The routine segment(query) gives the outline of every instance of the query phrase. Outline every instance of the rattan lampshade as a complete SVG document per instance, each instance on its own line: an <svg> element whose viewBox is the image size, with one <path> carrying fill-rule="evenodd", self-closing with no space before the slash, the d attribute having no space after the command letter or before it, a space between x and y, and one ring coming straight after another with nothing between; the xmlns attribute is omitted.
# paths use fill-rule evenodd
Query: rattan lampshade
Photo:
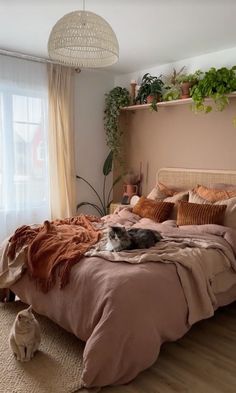
<svg viewBox="0 0 236 393"><path fill-rule="evenodd" d="M115 34L110 25L100 16L90 11L74 11L63 16L54 26L50 34L48 44L48 52L51 59L70 66L77 67L89 67L93 68L109 66L113 64L118 60L119 52L119 45Z"/></svg>

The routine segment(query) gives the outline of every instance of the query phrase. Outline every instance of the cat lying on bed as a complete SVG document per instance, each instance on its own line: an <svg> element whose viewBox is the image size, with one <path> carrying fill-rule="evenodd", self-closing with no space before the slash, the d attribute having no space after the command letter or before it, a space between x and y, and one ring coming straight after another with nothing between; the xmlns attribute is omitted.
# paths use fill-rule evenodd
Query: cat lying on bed
<svg viewBox="0 0 236 393"><path fill-rule="evenodd" d="M108 233L108 238L105 249L108 251L116 251L138 249L142 249L149 248L153 246L162 239L161 235L157 232L149 229L133 228L127 230L123 227L115 226L111 226Z"/></svg>
<svg viewBox="0 0 236 393"><path fill-rule="evenodd" d="M15 320L10 333L9 342L11 348L17 360L24 362L32 359L39 346L41 338L40 332L40 328L38 322L33 315L31 306L27 309L22 310L18 313Z"/></svg>

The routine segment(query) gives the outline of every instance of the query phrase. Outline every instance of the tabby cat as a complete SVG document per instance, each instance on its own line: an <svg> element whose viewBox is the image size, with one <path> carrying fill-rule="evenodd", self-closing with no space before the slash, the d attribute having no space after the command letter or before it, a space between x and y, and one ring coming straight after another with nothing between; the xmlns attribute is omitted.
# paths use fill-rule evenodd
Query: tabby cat
<svg viewBox="0 0 236 393"><path fill-rule="evenodd" d="M32 359L39 346L41 340L40 329L38 322L33 315L31 306L27 309L22 310L18 313L11 329L9 340L10 347L12 350L17 360L24 362L28 361Z"/></svg>
<svg viewBox="0 0 236 393"><path fill-rule="evenodd" d="M148 229L135 228L127 229L127 231L124 227L110 226L108 234L108 239L105 247L107 251L116 251L138 249L142 249L149 248L153 246L162 239L162 238L159 232Z"/></svg>

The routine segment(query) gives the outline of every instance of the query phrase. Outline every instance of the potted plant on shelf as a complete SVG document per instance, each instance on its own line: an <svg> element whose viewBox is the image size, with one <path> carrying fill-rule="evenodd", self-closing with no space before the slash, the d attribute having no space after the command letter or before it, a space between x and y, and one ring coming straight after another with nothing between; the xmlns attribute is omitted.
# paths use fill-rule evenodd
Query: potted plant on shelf
<svg viewBox="0 0 236 393"><path fill-rule="evenodd" d="M171 101L179 99L181 95L181 90L179 85L177 81L177 79L182 73L185 68L185 66L183 66L178 72L174 67L171 74L167 75L164 76L164 81L165 83L163 87L163 92L162 97L163 101Z"/></svg>
<svg viewBox="0 0 236 393"><path fill-rule="evenodd" d="M193 110L196 112L202 111L208 113L212 111L212 106L208 104L205 104L205 98L211 98L215 103L217 110L222 111L226 107L229 102L227 95L231 93L236 91L236 66L229 69L225 67L218 69L213 67L205 73L202 79L198 81L198 83L191 88L191 94L193 101Z"/></svg>
<svg viewBox="0 0 236 393"><path fill-rule="evenodd" d="M175 100L180 99L181 91L179 86L171 85L164 85L163 88L163 93L162 97L163 101L171 101Z"/></svg>
<svg viewBox="0 0 236 393"><path fill-rule="evenodd" d="M118 161L121 161L121 153L122 131L119 125L119 120L120 108L130 105L130 95L128 90L119 86L114 88L110 92L105 95L104 125L106 136L106 142L108 146L112 152L114 159L118 159Z"/></svg>
<svg viewBox="0 0 236 393"><path fill-rule="evenodd" d="M157 111L157 102L161 100L162 94L162 89L164 85L163 81L161 79L161 75L160 77L152 76L148 73L146 73L142 78L141 84L136 98L136 103L144 104L149 103L151 104L151 110Z"/></svg>
<svg viewBox="0 0 236 393"><path fill-rule="evenodd" d="M165 76L165 80L167 85L176 86L178 86L178 81L177 81L180 76L182 75L185 68L185 66L184 66L178 71L174 68L173 68L172 74Z"/></svg>
<svg viewBox="0 0 236 393"><path fill-rule="evenodd" d="M181 97L182 99L189 98L190 96L190 90L199 80L203 72L199 70L198 70L193 74L185 74L179 75L176 79L178 84L179 84L181 91Z"/></svg>

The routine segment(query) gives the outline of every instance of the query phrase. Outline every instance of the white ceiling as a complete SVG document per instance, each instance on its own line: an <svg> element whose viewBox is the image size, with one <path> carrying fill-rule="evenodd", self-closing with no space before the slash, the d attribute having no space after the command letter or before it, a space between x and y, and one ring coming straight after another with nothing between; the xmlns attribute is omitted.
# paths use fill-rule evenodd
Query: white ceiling
<svg viewBox="0 0 236 393"><path fill-rule="evenodd" d="M146 68L153 65L159 65L180 60L186 58L233 47L236 47L236 25L235 21L236 9L236 0L120 0L86 0L86 8L104 17L111 25L117 36L120 47L120 57L119 62L111 68L117 73L125 73ZM47 57L47 41L51 29L58 19L68 12L78 9L82 9L82 0L0 0L0 48L42 57Z"/></svg>

